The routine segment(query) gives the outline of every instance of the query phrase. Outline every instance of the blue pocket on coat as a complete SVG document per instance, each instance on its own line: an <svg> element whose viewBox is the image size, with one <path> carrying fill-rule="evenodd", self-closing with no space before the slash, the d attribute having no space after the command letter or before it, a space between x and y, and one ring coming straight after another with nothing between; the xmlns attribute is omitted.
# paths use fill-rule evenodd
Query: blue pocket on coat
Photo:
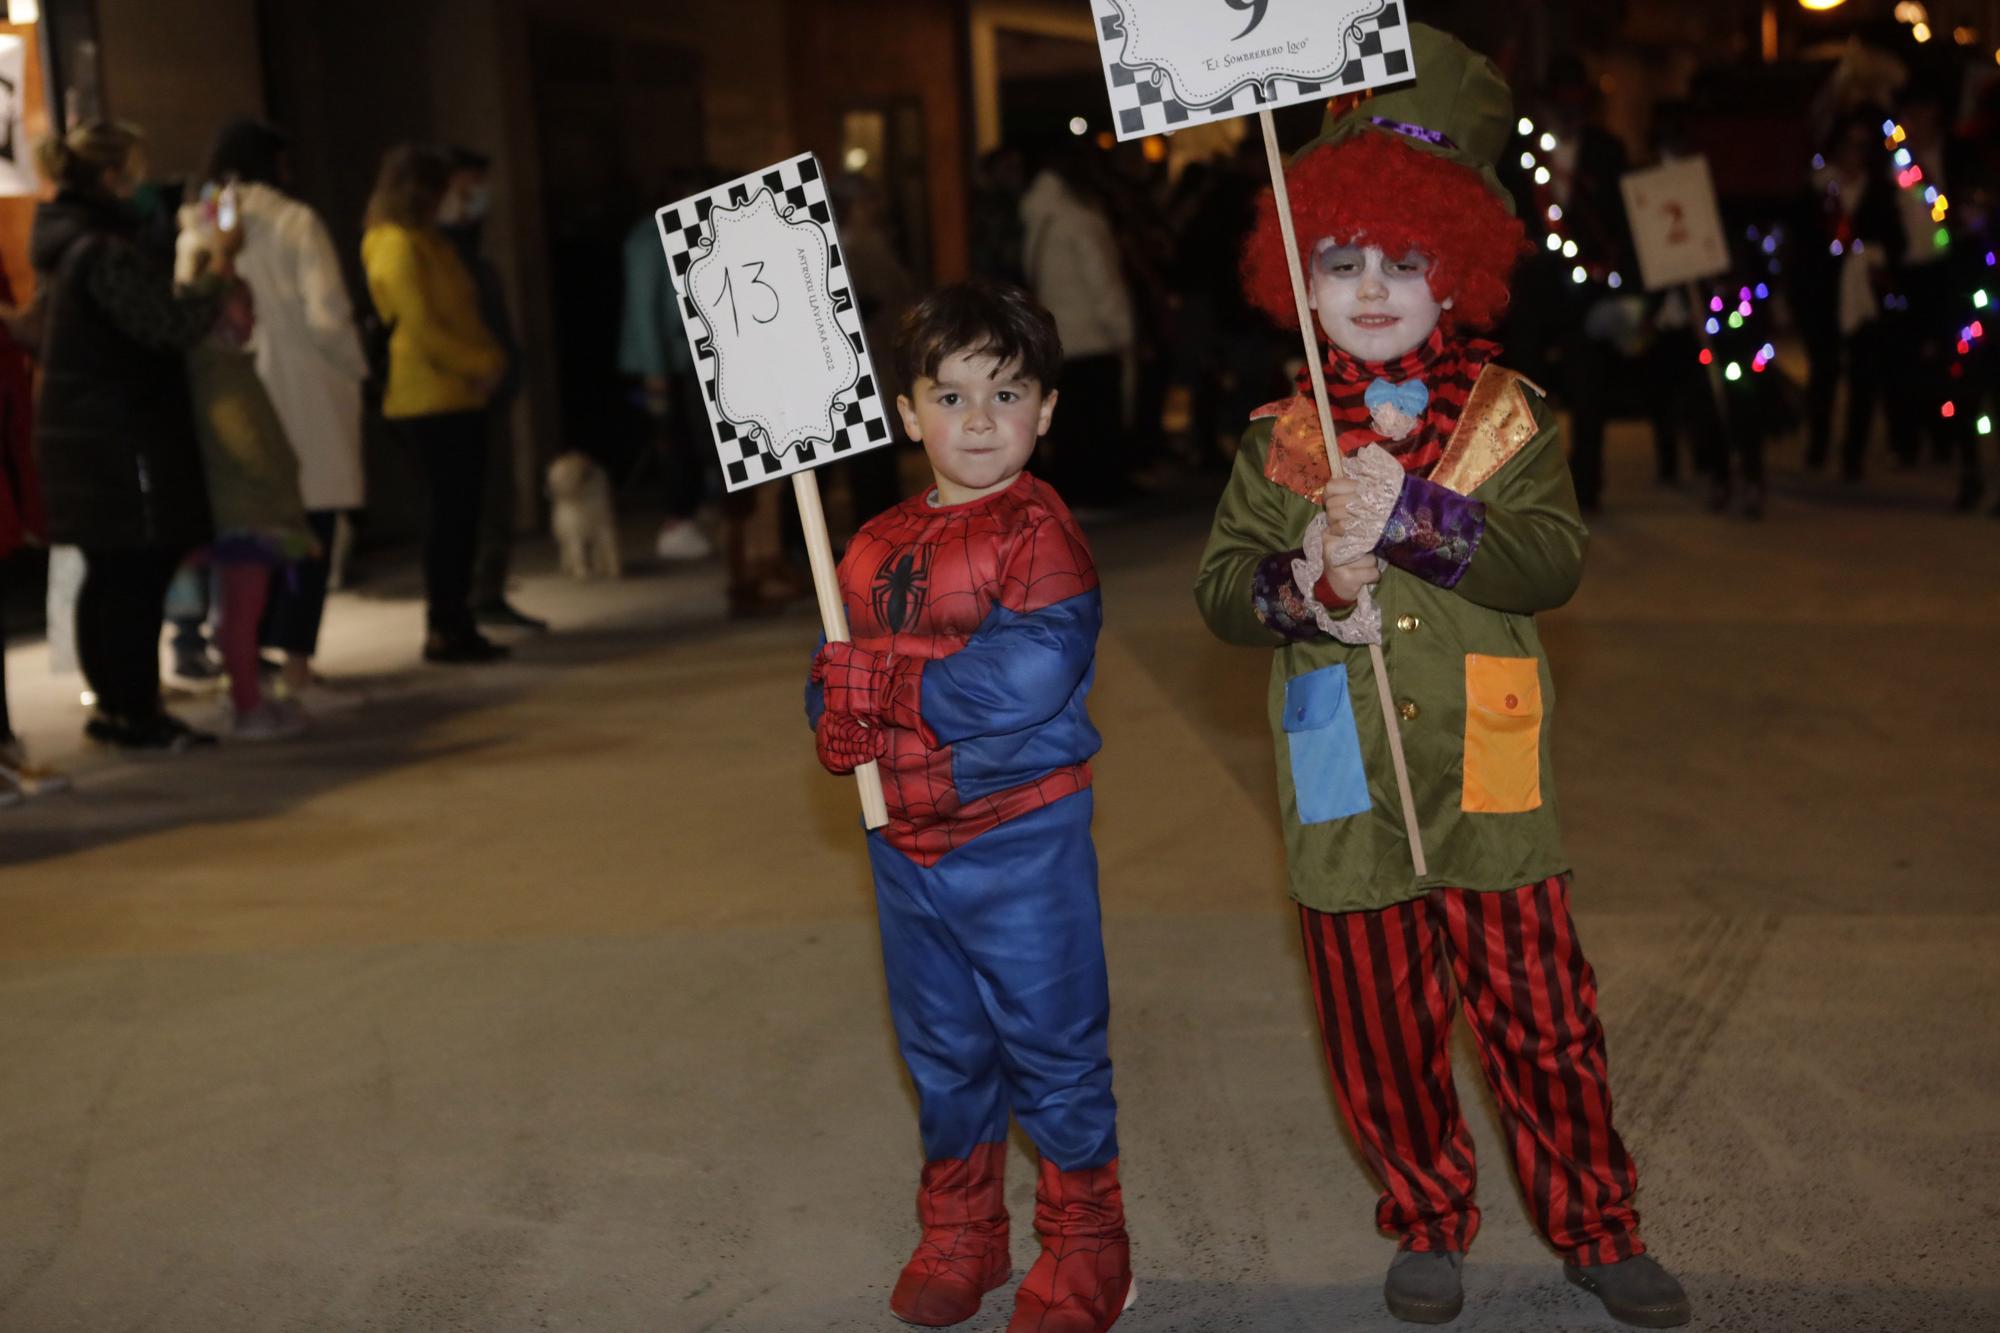
<svg viewBox="0 0 2000 1333"><path fill-rule="evenodd" d="M1282 725L1286 733L1299 820L1306 824L1331 821L1368 811L1372 805L1349 693L1346 666L1337 663L1287 680Z"/></svg>

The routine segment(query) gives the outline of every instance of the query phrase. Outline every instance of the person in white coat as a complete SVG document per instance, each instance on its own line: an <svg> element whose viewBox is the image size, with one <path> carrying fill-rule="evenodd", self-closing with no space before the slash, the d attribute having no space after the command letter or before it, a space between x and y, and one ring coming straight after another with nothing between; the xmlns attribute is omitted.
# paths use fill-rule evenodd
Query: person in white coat
<svg viewBox="0 0 2000 1333"><path fill-rule="evenodd" d="M1134 346L1134 317L1117 241L1091 184L1087 160L1075 152L1059 156L1037 174L1021 200L1024 269L1034 294L1056 317L1064 353L1060 390L1063 408L1049 434L1052 484L1071 506L1096 507L1114 503L1128 491L1123 402L1126 367Z"/></svg>
<svg viewBox="0 0 2000 1333"><path fill-rule="evenodd" d="M309 711L322 712L359 702L358 696L329 685L313 674L338 516L361 507L365 498L362 441L362 384L369 373L336 250L323 222L311 207L287 193L289 137L279 128L248 117L225 124L211 148L208 176L213 183L232 183L244 242L235 264L255 300L254 362L299 461L299 487L320 551L275 579L262 641L284 654L282 691Z"/></svg>

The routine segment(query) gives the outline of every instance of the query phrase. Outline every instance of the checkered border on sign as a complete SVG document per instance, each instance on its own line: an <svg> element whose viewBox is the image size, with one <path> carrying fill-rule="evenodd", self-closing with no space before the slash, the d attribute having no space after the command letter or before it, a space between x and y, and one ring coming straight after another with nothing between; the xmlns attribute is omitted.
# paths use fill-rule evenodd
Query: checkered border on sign
<svg viewBox="0 0 2000 1333"><path fill-rule="evenodd" d="M820 165L813 154L806 153L658 210L656 217L668 268L692 350L727 489L733 492L892 443L893 435L863 335L858 304L853 295ZM843 393L831 439L804 441L783 458L771 453L751 430L720 415L716 385L718 362L708 328L686 290L686 275L709 235L708 218L715 208L741 206L768 189L787 216L801 212L826 230L829 247L829 284L838 323L856 352L860 375L851 393Z"/></svg>
<svg viewBox="0 0 2000 1333"><path fill-rule="evenodd" d="M1279 79L1268 102L1263 89L1251 86L1210 107L1188 107L1172 97L1169 84L1154 70L1132 68L1117 62L1108 66L1112 118L1118 138L1127 139L1169 132L1204 122L1249 115L1268 105L1271 109L1396 82L1412 74L1410 35L1402 0L1392 0L1377 14L1354 24L1346 36L1348 55L1337 78L1322 84ZM1124 35L1124 19L1113 0L1091 0L1103 43L1119 43Z"/></svg>

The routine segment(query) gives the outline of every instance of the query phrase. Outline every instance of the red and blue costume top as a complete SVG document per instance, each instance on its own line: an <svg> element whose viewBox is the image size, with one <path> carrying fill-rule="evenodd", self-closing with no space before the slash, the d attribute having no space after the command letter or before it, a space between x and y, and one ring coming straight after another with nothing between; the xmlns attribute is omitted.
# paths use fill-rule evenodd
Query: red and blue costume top
<svg viewBox="0 0 2000 1333"><path fill-rule="evenodd" d="M1026 473L1003 491L960 505L932 505L926 496L913 497L865 523L846 550L838 572L853 645L897 661L896 704L881 721L888 734L880 768L890 821L882 833L893 848L926 866L980 834L1089 786L1089 760L1101 743L1085 709L1102 615L1097 576L1083 536L1060 497L1046 484ZM808 683L807 720L816 725L824 706L821 684Z"/></svg>

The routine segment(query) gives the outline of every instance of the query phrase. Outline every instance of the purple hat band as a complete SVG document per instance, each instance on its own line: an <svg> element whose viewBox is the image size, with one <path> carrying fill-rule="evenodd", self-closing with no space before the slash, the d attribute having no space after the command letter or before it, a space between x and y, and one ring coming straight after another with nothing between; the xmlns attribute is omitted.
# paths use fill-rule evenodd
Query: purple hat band
<svg viewBox="0 0 2000 1333"><path fill-rule="evenodd" d="M1375 126L1446 149L1457 151L1457 145L1441 131L1410 123L1397 121L1375 115L1369 119Z"/></svg>

